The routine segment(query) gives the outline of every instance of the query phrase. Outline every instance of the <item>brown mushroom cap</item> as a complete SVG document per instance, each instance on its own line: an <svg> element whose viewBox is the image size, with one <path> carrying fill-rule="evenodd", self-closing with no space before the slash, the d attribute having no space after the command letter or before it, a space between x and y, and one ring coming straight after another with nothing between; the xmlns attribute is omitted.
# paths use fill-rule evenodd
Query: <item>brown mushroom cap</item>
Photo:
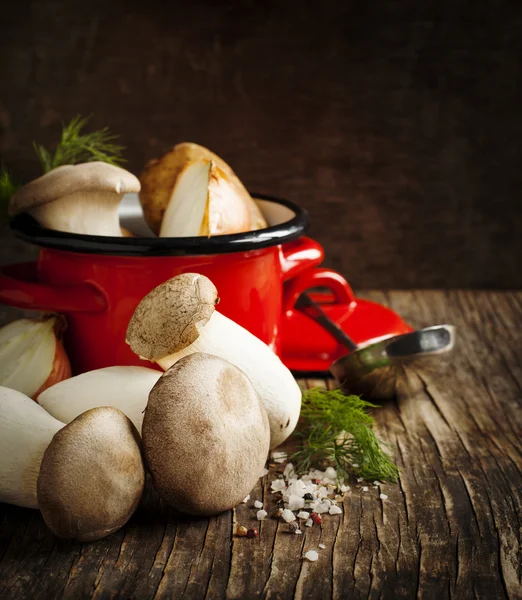
<svg viewBox="0 0 522 600"><path fill-rule="evenodd" d="M164 373L150 393L142 430L145 458L157 490L166 501L180 511L195 515L213 515L234 507L252 490L260 476L269 451L270 433L267 415L260 399L247 376L232 364L216 356L203 353L194 353L181 359Z"/></svg>
<svg viewBox="0 0 522 600"><path fill-rule="evenodd" d="M139 192L141 187L138 178L128 171L114 165L99 161L95 161L76 165L66 165L55 168L42 176L30 182L18 190L12 197L9 204L9 213L12 217L17 214L34 208L80 191L114 192L120 194L131 192Z"/></svg>
<svg viewBox="0 0 522 600"><path fill-rule="evenodd" d="M192 273L185 273L168 280L154 289L142 299L130 320L126 335L126 341L137 355L153 361L163 358L188 346L198 338L200 329L205 326L212 315L219 300L216 288L210 280L203 275Z"/></svg>
<svg viewBox="0 0 522 600"><path fill-rule="evenodd" d="M120 410L110 407L99 407L85 412L55 434L43 457L37 484L38 503L45 523L59 538L93 541L104 537L122 527L129 519L138 505L144 488L145 476L139 434L130 420Z"/></svg>

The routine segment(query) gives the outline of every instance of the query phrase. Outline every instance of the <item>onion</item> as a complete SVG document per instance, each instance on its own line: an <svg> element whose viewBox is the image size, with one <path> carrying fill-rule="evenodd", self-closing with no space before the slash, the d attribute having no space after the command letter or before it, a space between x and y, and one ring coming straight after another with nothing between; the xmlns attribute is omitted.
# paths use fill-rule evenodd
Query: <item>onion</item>
<svg viewBox="0 0 522 600"><path fill-rule="evenodd" d="M49 387L71 376L71 370L70 363L59 337L64 325L63 318L52 316L41 319L20 319L8 324L0 329L0 385L16 390L34 399L43 391Z"/></svg>

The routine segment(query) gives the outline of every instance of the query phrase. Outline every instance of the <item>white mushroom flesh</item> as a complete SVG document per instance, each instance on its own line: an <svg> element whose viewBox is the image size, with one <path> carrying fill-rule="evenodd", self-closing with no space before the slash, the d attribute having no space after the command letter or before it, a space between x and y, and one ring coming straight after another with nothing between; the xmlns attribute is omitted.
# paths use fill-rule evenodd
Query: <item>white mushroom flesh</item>
<svg viewBox="0 0 522 600"><path fill-rule="evenodd" d="M43 456L54 435L65 425L53 417L35 402L20 392L0 386L0 501L30 508L38 508L37 495L37 481Z"/></svg>
<svg viewBox="0 0 522 600"><path fill-rule="evenodd" d="M297 383L291 373L265 343L242 327L215 310L208 322L200 330L199 338L187 347L156 362L166 370L184 356L198 352L203 352L221 357L238 367L248 376L262 400L269 419L271 438L270 448L274 448L280 445L293 431L296 427L300 412L302 393Z"/></svg>
<svg viewBox="0 0 522 600"><path fill-rule="evenodd" d="M211 165L211 161L197 161L190 164L184 169L175 185L160 228L160 237L176 237L199 236L206 211L208 207L209 187L209 181Z"/></svg>
<svg viewBox="0 0 522 600"><path fill-rule="evenodd" d="M32 208L28 212L44 227L60 231L94 235L122 237L119 220L118 207L124 193L89 190L85 190L64 196L52 202Z"/></svg>
<svg viewBox="0 0 522 600"><path fill-rule="evenodd" d="M78 416L88 410L96 407L109 406L119 409L131 420L140 433L141 431L144 411L147 404L149 394L162 373L157 370L144 367L124 366L114 366L87 372L63 381L47 389L37 397L37 402L52 415L65 423L69 423Z"/></svg>

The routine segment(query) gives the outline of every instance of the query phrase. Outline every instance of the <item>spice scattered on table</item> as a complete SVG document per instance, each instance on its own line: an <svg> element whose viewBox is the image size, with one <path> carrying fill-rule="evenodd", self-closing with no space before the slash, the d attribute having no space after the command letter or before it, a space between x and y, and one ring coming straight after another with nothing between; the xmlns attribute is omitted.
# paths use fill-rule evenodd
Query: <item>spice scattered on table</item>
<svg viewBox="0 0 522 600"><path fill-rule="evenodd" d="M252 529L248 529L246 536L248 538L258 538L259 536L259 532L257 528L250 528Z"/></svg>
<svg viewBox="0 0 522 600"><path fill-rule="evenodd" d="M312 562L313 562L317 561L319 556L316 550L310 550L305 553L305 558Z"/></svg>

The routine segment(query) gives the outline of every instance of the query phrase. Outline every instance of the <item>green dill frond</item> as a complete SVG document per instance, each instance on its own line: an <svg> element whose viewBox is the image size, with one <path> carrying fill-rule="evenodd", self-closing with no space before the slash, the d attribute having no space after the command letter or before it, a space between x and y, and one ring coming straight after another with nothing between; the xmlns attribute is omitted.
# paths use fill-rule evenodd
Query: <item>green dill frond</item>
<svg viewBox="0 0 522 600"><path fill-rule="evenodd" d="M291 458L299 472L306 472L315 466L333 464L341 477L348 477L350 473L368 479L396 482L399 474L398 469L386 452L372 428L374 419L366 411L376 406L355 395L345 396L340 389L332 390L314 388L303 392L301 416L303 423L302 431L298 433L301 443Z"/></svg>
<svg viewBox="0 0 522 600"><path fill-rule="evenodd" d="M111 133L108 128L88 133L82 133L90 118L77 116L67 124L63 124L60 139L54 153L39 144L32 143L42 167L43 172L46 173L59 166L77 164L85 162L101 161L116 165L125 162L121 155L124 147L113 142L118 136Z"/></svg>
<svg viewBox="0 0 522 600"><path fill-rule="evenodd" d="M17 190L19 186L15 185L6 167L3 164L0 168L0 225L7 223L9 219L8 214L8 208L10 199Z"/></svg>

